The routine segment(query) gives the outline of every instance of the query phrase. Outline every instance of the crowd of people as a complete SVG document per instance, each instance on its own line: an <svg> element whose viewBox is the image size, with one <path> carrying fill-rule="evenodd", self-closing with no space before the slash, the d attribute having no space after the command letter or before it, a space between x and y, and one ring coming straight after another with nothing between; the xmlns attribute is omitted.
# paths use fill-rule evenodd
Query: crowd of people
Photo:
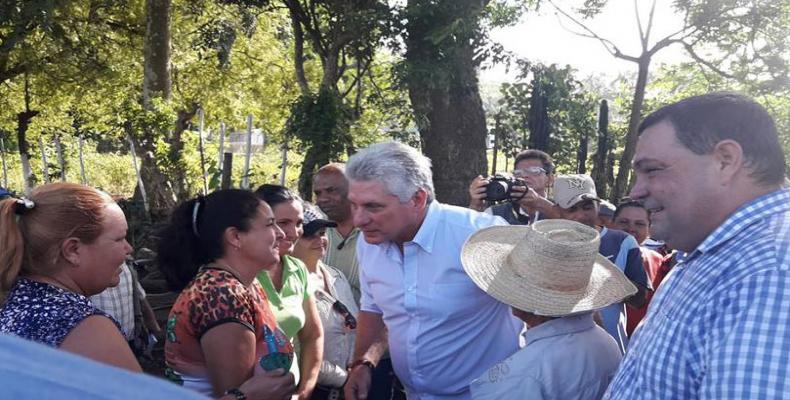
<svg viewBox="0 0 790 400"><path fill-rule="evenodd" d="M790 376L790 197L783 154L773 120L761 105L742 95L722 92L693 97L662 107L643 120L633 162L637 180L628 197L610 202L600 196L590 176L556 173L551 155L533 148L517 154L504 201L493 203L488 195L501 178L478 176L469 185L469 207L448 206L435 199L430 161L416 150L396 142L375 143L351 156L346 164L332 163L319 168L313 178L314 205L283 186L265 184L253 191L226 188L179 204L157 232L156 263L177 297L164 326L157 325L131 264L125 215L111 197L97 189L67 182L38 186L27 199L3 194L0 207L0 388L3 397L86 398L361 399L776 399L788 397ZM165 342L165 380L144 375L136 357L146 346L136 342L140 329Z"/></svg>

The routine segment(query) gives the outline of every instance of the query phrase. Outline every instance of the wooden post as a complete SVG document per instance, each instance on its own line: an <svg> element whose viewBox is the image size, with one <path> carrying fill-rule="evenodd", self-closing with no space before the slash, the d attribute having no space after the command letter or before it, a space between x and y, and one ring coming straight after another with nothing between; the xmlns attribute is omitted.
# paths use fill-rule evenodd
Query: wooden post
<svg viewBox="0 0 790 400"><path fill-rule="evenodd" d="M7 168L5 155L6 151L4 143L4 138L0 137L0 158L2 158L3 183L3 187L7 189L8 185Z"/></svg>
<svg viewBox="0 0 790 400"><path fill-rule="evenodd" d="M224 146L225 130L226 130L224 122L220 123L219 139L218 148L219 148L218 155L218 170L223 170Z"/></svg>
<svg viewBox="0 0 790 400"><path fill-rule="evenodd" d="M199 120L199 149L201 170L202 174L203 188L203 195L208 195L208 179L205 164L204 139L203 140L204 122L204 111L202 108L198 110Z"/></svg>
<svg viewBox="0 0 790 400"><path fill-rule="evenodd" d="M227 189L231 187L232 173L232 169L233 153L227 152L229 153L224 153L224 157L223 164L221 182L221 189Z"/></svg>
<svg viewBox="0 0 790 400"><path fill-rule="evenodd" d="M245 152L246 154L241 185L242 189L249 189L249 175L250 171L251 151L252 127L252 114L249 114L247 118L247 130L246 147Z"/></svg>
<svg viewBox="0 0 790 400"><path fill-rule="evenodd" d="M85 170L84 157L83 149L84 143L84 136L80 134L79 139L79 158L80 168L81 182L83 185L87 185L87 182Z"/></svg>
<svg viewBox="0 0 790 400"><path fill-rule="evenodd" d="M146 216L150 216L150 210L144 185L140 172L137 159L135 150L135 146L131 136L127 136L128 141L130 145L133 166L137 177L138 184L140 188L140 191L143 202L144 207L146 214Z"/></svg>
<svg viewBox="0 0 790 400"><path fill-rule="evenodd" d="M286 141L282 145L282 160L281 169L280 184L281 186L285 186L286 175L288 155L288 146Z"/></svg>
<svg viewBox="0 0 790 400"><path fill-rule="evenodd" d="M493 148L492 170L491 173L492 177L496 173L497 169L497 160L498 146L498 142L501 126L501 113L497 113L495 116L495 128L493 132L494 139Z"/></svg>
<svg viewBox="0 0 790 400"><path fill-rule="evenodd" d="M55 135L54 142L56 149L58 160L61 172L61 181L66 182L67 178L65 165L65 161L62 148L60 139L60 135Z"/></svg>
<svg viewBox="0 0 790 400"><path fill-rule="evenodd" d="M39 136L38 140L42 157L42 171L45 183L50 183L50 179L48 169L48 161L45 149L43 140L43 136Z"/></svg>

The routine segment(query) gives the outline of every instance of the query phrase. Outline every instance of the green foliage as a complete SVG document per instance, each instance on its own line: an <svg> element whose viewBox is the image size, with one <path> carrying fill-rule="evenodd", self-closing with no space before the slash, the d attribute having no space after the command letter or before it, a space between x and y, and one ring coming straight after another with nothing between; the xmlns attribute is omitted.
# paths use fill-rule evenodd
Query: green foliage
<svg viewBox="0 0 790 400"><path fill-rule="evenodd" d="M345 150L345 145L352 140L348 135L351 118L351 111L343 102L337 93L323 87L317 94L306 94L301 96L292 104L291 113L286 123L285 134L299 140L299 148L301 152L311 147L319 147L328 159L337 159Z"/></svg>
<svg viewBox="0 0 790 400"><path fill-rule="evenodd" d="M527 140L530 111L530 104L536 85L540 88L540 94L547 100L549 143L548 153L554 157L558 172L563 173L575 172L576 166L576 153L583 134L594 139L596 130L596 120L598 96L587 91L574 75L574 69L569 66L560 67L555 64L549 65L522 63L519 80L514 83L504 83L501 88L502 98L501 102L504 120L512 129L513 134L507 135L499 147L508 154L514 155L522 149L527 148Z"/></svg>
<svg viewBox="0 0 790 400"><path fill-rule="evenodd" d="M665 104L675 102L687 97L717 91L728 90L741 92L754 97L756 101L763 105L775 120L780 141L787 159L788 169L790 172L790 99L782 92L764 93L761 87L756 87L750 82L744 83L734 79L726 79L718 75L713 75L708 71L692 63L686 63L674 66L666 66L660 69L651 83L649 89L653 96L646 104L646 113L650 112Z"/></svg>

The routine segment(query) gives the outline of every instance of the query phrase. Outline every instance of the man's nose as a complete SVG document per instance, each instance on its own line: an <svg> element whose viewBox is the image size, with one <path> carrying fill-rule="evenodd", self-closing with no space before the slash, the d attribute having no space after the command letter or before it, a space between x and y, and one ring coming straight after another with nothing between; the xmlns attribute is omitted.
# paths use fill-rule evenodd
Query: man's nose
<svg viewBox="0 0 790 400"><path fill-rule="evenodd" d="M646 197L648 193L644 179L642 179L637 176L636 181L629 194L629 197L634 200L640 200Z"/></svg>
<svg viewBox="0 0 790 400"><path fill-rule="evenodd" d="M363 226L368 221L368 217L364 211L358 208L352 210L352 217L354 226L357 227Z"/></svg>

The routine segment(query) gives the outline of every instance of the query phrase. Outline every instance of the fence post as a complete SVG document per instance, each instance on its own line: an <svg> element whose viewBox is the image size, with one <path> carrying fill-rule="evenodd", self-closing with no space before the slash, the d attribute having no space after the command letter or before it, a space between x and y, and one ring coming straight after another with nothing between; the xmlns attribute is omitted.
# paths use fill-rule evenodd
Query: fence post
<svg viewBox="0 0 790 400"><path fill-rule="evenodd" d="M227 189L231 187L232 169L233 153L227 152L229 153L224 153L224 157L222 170L221 183L221 189Z"/></svg>
<svg viewBox="0 0 790 400"><path fill-rule="evenodd" d="M206 170L205 165L204 141L203 137L204 125L204 111L202 108L198 110L199 116L199 149L201 170L202 174L203 188L203 194L206 195L208 194L208 183Z"/></svg>
<svg viewBox="0 0 790 400"><path fill-rule="evenodd" d="M5 155L6 151L4 143L4 138L0 137L0 158L2 158L3 183L3 188L8 188L7 168Z"/></svg>
<svg viewBox="0 0 790 400"><path fill-rule="evenodd" d="M84 157L83 149L84 143L84 136L80 134L79 139L79 158L80 168L81 182L83 185L87 185L87 182L85 170Z"/></svg>
<svg viewBox="0 0 790 400"><path fill-rule="evenodd" d="M252 121L252 114L249 114L247 118L247 130L246 147L245 152L246 154L241 185L242 189L249 189L249 176L251 156L251 150L252 128L253 130Z"/></svg>
<svg viewBox="0 0 790 400"><path fill-rule="evenodd" d="M219 147L218 156L218 170L222 171L223 169L224 148L224 144L225 130L226 130L224 122L220 122L219 140L218 149Z"/></svg>
<svg viewBox="0 0 790 400"><path fill-rule="evenodd" d="M66 182L67 180L65 161L63 154L60 138L59 134L54 137L54 142L56 149L59 164L61 172L61 181Z"/></svg>
<svg viewBox="0 0 790 400"><path fill-rule="evenodd" d="M39 136L38 140L42 157L42 171L44 178L45 183L50 183L50 179L48 169L48 161L45 149L43 140L43 136Z"/></svg>
<svg viewBox="0 0 790 400"><path fill-rule="evenodd" d="M130 147L132 158L133 165L137 178L138 184L140 188L140 191L143 202L144 207L147 217L150 216L149 204L148 203L147 196L141 175L138 164L135 150L135 146L132 138L129 134L127 137Z"/></svg>
<svg viewBox="0 0 790 400"><path fill-rule="evenodd" d="M283 142L282 146L282 160L281 169L280 184L281 186L285 186L286 176L287 165L288 147L287 142Z"/></svg>

